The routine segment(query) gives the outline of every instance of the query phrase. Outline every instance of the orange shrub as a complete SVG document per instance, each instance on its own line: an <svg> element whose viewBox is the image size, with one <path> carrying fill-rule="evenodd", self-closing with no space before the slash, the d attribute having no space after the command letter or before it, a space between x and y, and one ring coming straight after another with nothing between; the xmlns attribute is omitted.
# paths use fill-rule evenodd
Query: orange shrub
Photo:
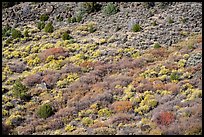
<svg viewBox="0 0 204 137"><path fill-rule="evenodd" d="M154 81L153 84L153 88L156 90L163 90L164 89L164 85L162 81L158 80L156 81Z"/></svg>
<svg viewBox="0 0 204 137"><path fill-rule="evenodd" d="M119 112L126 112L131 110L133 105L130 101L117 101L113 103L111 107L112 107L114 111Z"/></svg>
<svg viewBox="0 0 204 137"><path fill-rule="evenodd" d="M66 56L66 53L62 47L58 47L60 48L52 48L44 50L39 56L41 60L44 60L42 61L46 60L47 57L51 55L54 55L55 59L56 58L60 56Z"/></svg>
<svg viewBox="0 0 204 137"><path fill-rule="evenodd" d="M172 91L173 93L177 93L179 90L179 85L175 83L168 83L166 84L165 85L165 90Z"/></svg>

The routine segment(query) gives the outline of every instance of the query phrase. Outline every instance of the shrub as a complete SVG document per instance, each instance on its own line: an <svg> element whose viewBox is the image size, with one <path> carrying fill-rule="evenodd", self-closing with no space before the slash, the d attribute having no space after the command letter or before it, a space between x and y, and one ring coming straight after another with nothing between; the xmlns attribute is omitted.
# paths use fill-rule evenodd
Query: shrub
<svg viewBox="0 0 204 137"><path fill-rule="evenodd" d="M43 104L42 107L41 105L37 111L37 116L41 118L46 118L52 115L53 113L52 107L48 104Z"/></svg>
<svg viewBox="0 0 204 137"><path fill-rule="evenodd" d="M11 34L13 39L20 38L22 35L20 31L15 29L12 29Z"/></svg>
<svg viewBox="0 0 204 137"><path fill-rule="evenodd" d="M47 21L49 17L48 15L44 14L40 16L40 21Z"/></svg>
<svg viewBox="0 0 204 137"><path fill-rule="evenodd" d="M67 23L72 23L72 17L68 17L67 21L69 22Z"/></svg>
<svg viewBox="0 0 204 137"><path fill-rule="evenodd" d="M9 37L11 34L11 27L7 24L6 26L2 28L2 36L7 37Z"/></svg>
<svg viewBox="0 0 204 137"><path fill-rule="evenodd" d="M81 11L84 12L88 13L89 15L89 13L99 11L101 6L97 3L95 2L85 2L83 3L81 9L82 7Z"/></svg>
<svg viewBox="0 0 204 137"><path fill-rule="evenodd" d="M27 28L24 32L24 37L29 37L28 31Z"/></svg>
<svg viewBox="0 0 204 137"><path fill-rule="evenodd" d="M179 78L179 77L176 72L173 72L170 76L170 80L173 81L174 80L178 80Z"/></svg>
<svg viewBox="0 0 204 137"><path fill-rule="evenodd" d="M161 47L160 44L156 43L154 44L154 48L160 48Z"/></svg>
<svg viewBox="0 0 204 137"><path fill-rule="evenodd" d="M170 24L174 23L174 22L171 17L170 19L169 17L168 22Z"/></svg>
<svg viewBox="0 0 204 137"><path fill-rule="evenodd" d="M64 40L68 40L73 38L66 32L64 32L62 36L63 41Z"/></svg>
<svg viewBox="0 0 204 137"><path fill-rule="evenodd" d="M92 119L88 117L84 117L82 120L82 123L87 126L89 126L93 124L93 120Z"/></svg>
<svg viewBox="0 0 204 137"><path fill-rule="evenodd" d="M62 47L58 47L60 48L50 48L43 51L39 56L41 60L46 60L47 57L51 55L54 55L55 59L56 58L60 56L66 56L66 54L64 53L66 53Z"/></svg>
<svg viewBox="0 0 204 137"><path fill-rule="evenodd" d="M132 109L132 103L129 101L117 101L113 103L112 106L114 111L119 112L126 112Z"/></svg>
<svg viewBox="0 0 204 137"><path fill-rule="evenodd" d="M155 21L151 24L154 26L158 25L157 24L157 22Z"/></svg>
<svg viewBox="0 0 204 137"><path fill-rule="evenodd" d="M103 116L108 117L111 115L111 111L107 108L102 108L104 109L100 109L98 112L98 115L101 117L105 117Z"/></svg>
<svg viewBox="0 0 204 137"><path fill-rule="evenodd" d="M82 21L82 17L83 19L82 14L77 14L76 19L77 23L78 22Z"/></svg>
<svg viewBox="0 0 204 137"><path fill-rule="evenodd" d="M134 24L132 27L132 31L135 32L137 32L141 30L141 28L139 24Z"/></svg>
<svg viewBox="0 0 204 137"><path fill-rule="evenodd" d="M155 2L144 2L143 5L144 7L149 9L150 8L155 6Z"/></svg>
<svg viewBox="0 0 204 137"><path fill-rule="evenodd" d="M103 10L104 14L109 16L114 14L118 12L119 10L116 5L112 3L108 3L107 6L105 6Z"/></svg>
<svg viewBox="0 0 204 137"><path fill-rule="evenodd" d="M9 64L9 68L12 72L21 73L25 70L26 70L26 65L24 63L20 62L19 63L17 62L15 63Z"/></svg>
<svg viewBox="0 0 204 137"><path fill-rule="evenodd" d="M60 22L63 21L63 16L62 18L59 14L56 18L56 20Z"/></svg>
<svg viewBox="0 0 204 137"><path fill-rule="evenodd" d="M44 29L46 31L44 32L51 33L54 31L54 28L51 22L50 22L47 24L46 25Z"/></svg>
<svg viewBox="0 0 204 137"><path fill-rule="evenodd" d="M40 84L41 83L41 79L42 79L41 75L37 74L32 74L34 75L27 76L23 81L23 82L26 86L30 86L31 87L35 85L36 84Z"/></svg>
<svg viewBox="0 0 204 137"><path fill-rule="evenodd" d="M95 32L96 30L96 29L93 25L89 25L88 27L88 31L91 33Z"/></svg>
<svg viewBox="0 0 204 137"><path fill-rule="evenodd" d="M157 118L157 123L163 125L168 125L174 121L175 119L174 115L172 114L174 113L168 112L161 112L159 115L158 120Z"/></svg>
<svg viewBox="0 0 204 137"><path fill-rule="evenodd" d="M37 28L41 30L44 29L45 25L45 23L43 22L38 22L37 24Z"/></svg>
<svg viewBox="0 0 204 137"><path fill-rule="evenodd" d="M57 74L49 74L44 76L42 80L42 81L46 83L46 85L48 88L52 88L56 83L60 76L60 75L56 73Z"/></svg>
<svg viewBox="0 0 204 137"><path fill-rule="evenodd" d="M21 80L16 80L13 86L12 90L13 92L13 96L17 98L23 99L27 99L28 95L26 92L28 91L28 88L19 81Z"/></svg>
<svg viewBox="0 0 204 137"><path fill-rule="evenodd" d="M76 22L76 17L72 17L71 20L72 23Z"/></svg>

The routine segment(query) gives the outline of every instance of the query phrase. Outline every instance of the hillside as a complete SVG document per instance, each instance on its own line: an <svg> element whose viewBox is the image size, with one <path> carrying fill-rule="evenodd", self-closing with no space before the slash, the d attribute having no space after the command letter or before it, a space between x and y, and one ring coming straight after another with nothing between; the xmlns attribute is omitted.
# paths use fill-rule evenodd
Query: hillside
<svg viewBox="0 0 204 137"><path fill-rule="evenodd" d="M23 135L100 135L202 135L202 3L196 2L116 2L112 3L100 2L21 2L14 5L6 5L2 10L2 118L3 134Z"/></svg>

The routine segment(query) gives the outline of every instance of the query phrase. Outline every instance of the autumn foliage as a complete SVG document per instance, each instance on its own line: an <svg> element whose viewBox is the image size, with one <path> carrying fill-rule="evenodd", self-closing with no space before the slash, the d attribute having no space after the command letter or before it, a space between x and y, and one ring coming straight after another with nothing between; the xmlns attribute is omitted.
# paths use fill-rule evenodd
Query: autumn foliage
<svg viewBox="0 0 204 137"><path fill-rule="evenodd" d="M65 51L62 47L57 47L59 48L52 48L44 50L39 56L41 60L44 60L42 61L46 60L47 57L51 55L54 55L55 59L56 58L60 56L66 56L66 52Z"/></svg>
<svg viewBox="0 0 204 137"><path fill-rule="evenodd" d="M114 111L119 112L126 112L131 110L132 109L132 105L134 105L129 101L117 101L113 103L112 106Z"/></svg>
<svg viewBox="0 0 204 137"><path fill-rule="evenodd" d="M175 119L175 117L173 113L169 112L161 112L159 115L158 120L157 118L157 123L161 125L168 125L174 121Z"/></svg>

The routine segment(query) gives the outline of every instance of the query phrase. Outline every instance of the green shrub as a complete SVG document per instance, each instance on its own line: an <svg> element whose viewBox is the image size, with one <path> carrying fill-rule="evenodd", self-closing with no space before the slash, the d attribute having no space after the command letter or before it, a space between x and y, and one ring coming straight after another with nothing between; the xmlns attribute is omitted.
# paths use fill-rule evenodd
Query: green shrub
<svg viewBox="0 0 204 137"><path fill-rule="evenodd" d="M156 43L154 44L154 48L160 48L161 47L160 44Z"/></svg>
<svg viewBox="0 0 204 137"><path fill-rule="evenodd" d="M11 27L7 24L6 26L2 28L2 36L5 37L9 37L11 33Z"/></svg>
<svg viewBox="0 0 204 137"><path fill-rule="evenodd" d="M143 5L144 7L149 9L150 8L155 6L155 2L143 2Z"/></svg>
<svg viewBox="0 0 204 137"><path fill-rule="evenodd" d="M68 23L72 23L72 18L70 17L68 17L68 21L67 19Z"/></svg>
<svg viewBox="0 0 204 137"><path fill-rule="evenodd" d="M40 16L40 21L47 21L49 18L49 16L45 14L44 14Z"/></svg>
<svg viewBox="0 0 204 137"><path fill-rule="evenodd" d="M62 18L59 14L56 18L57 21L59 22L63 21L63 16Z"/></svg>
<svg viewBox="0 0 204 137"><path fill-rule="evenodd" d="M101 7L98 3L94 2L85 2L82 4L82 9L80 10L84 13L85 12L89 14L89 13L94 12L95 12L99 11Z"/></svg>
<svg viewBox="0 0 204 137"><path fill-rule="evenodd" d="M13 39L20 38L22 36L21 31L14 29L12 29L11 34Z"/></svg>
<svg viewBox="0 0 204 137"><path fill-rule="evenodd" d="M177 72L173 72L170 76L170 80L173 81L174 80L178 80L179 78L179 76L175 73Z"/></svg>
<svg viewBox="0 0 204 137"><path fill-rule="evenodd" d="M44 29L45 25L45 23L43 22L38 22L37 27L37 28L41 30Z"/></svg>
<svg viewBox="0 0 204 137"><path fill-rule="evenodd" d="M95 32L96 30L96 29L93 25L89 25L88 27L88 31L91 33Z"/></svg>
<svg viewBox="0 0 204 137"><path fill-rule="evenodd" d="M72 17L71 20L72 23L76 22L76 17Z"/></svg>
<svg viewBox="0 0 204 137"><path fill-rule="evenodd" d="M11 43L13 39L12 38L8 38L5 42L7 45Z"/></svg>
<svg viewBox="0 0 204 137"><path fill-rule="evenodd" d="M139 24L134 24L132 27L132 31L135 32L137 32L141 30L141 28Z"/></svg>
<svg viewBox="0 0 204 137"><path fill-rule="evenodd" d="M21 80L16 80L13 86L12 91L14 97L22 99L27 99L28 95L26 92L28 91L28 88L19 81Z"/></svg>
<svg viewBox="0 0 204 137"><path fill-rule="evenodd" d="M112 3L108 3L107 6L106 6L103 8L103 12L104 14L109 16L114 14L118 12L119 10L116 5Z"/></svg>
<svg viewBox="0 0 204 137"><path fill-rule="evenodd" d="M41 105L37 111L37 116L41 118L46 118L52 115L53 113L52 107L48 104L43 104L42 107Z"/></svg>
<svg viewBox="0 0 204 137"><path fill-rule="evenodd" d="M173 18L169 18L168 23L171 24L175 22L171 19Z"/></svg>
<svg viewBox="0 0 204 137"><path fill-rule="evenodd" d="M28 31L27 28L24 32L24 37L29 37Z"/></svg>
<svg viewBox="0 0 204 137"><path fill-rule="evenodd" d="M155 21L151 24L154 26L158 25L157 24L157 22Z"/></svg>
<svg viewBox="0 0 204 137"><path fill-rule="evenodd" d="M82 14L78 14L76 17L76 21L78 22L82 21Z"/></svg>
<svg viewBox="0 0 204 137"><path fill-rule="evenodd" d="M62 36L63 41L64 40L69 40L73 38L66 32L64 32Z"/></svg>
<svg viewBox="0 0 204 137"><path fill-rule="evenodd" d="M44 32L51 33L54 31L54 28L51 22L50 22L47 24L46 25L44 29L46 31Z"/></svg>

